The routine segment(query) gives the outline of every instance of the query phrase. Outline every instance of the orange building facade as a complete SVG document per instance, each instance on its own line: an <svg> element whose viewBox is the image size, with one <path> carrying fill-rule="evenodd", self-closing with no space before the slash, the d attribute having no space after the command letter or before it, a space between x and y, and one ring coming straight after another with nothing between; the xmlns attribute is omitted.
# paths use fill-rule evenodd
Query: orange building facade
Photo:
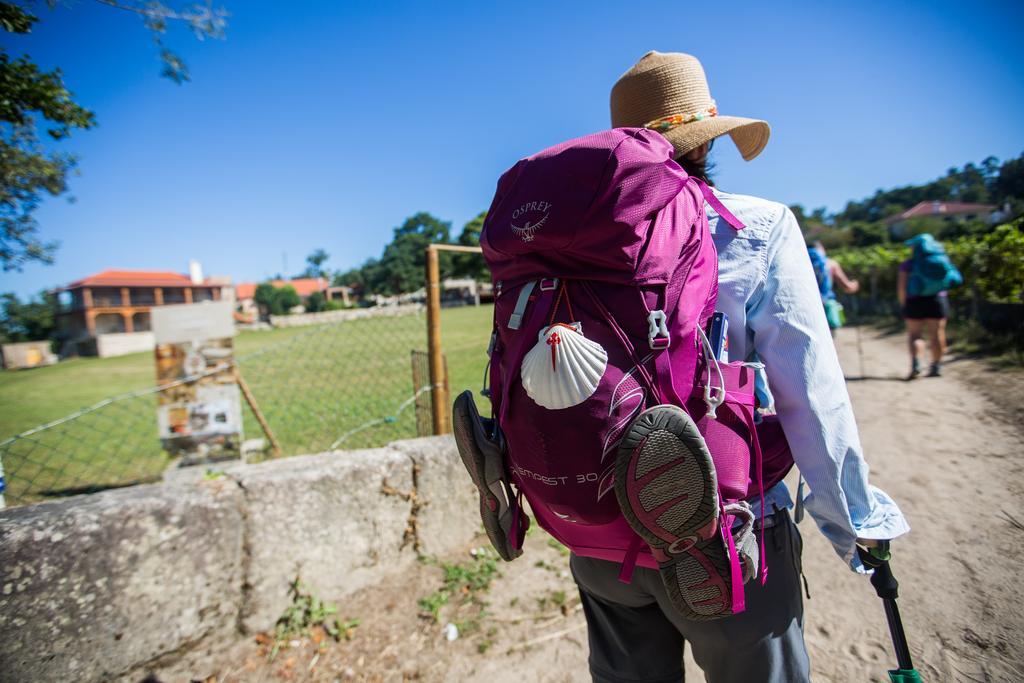
<svg viewBox="0 0 1024 683"><path fill-rule="evenodd" d="M195 278L180 273L147 271L108 270L71 283L58 291L62 305L57 317L60 336L76 347L73 351L89 354L88 343L103 334L145 332L150 331L150 312L153 307L170 304L196 303L221 299L224 284L207 279Z"/></svg>

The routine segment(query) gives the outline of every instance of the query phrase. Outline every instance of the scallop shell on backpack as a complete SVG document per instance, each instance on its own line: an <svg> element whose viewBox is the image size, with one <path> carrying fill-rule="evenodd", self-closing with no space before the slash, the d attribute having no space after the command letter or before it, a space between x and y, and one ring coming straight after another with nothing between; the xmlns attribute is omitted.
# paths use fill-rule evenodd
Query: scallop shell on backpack
<svg viewBox="0 0 1024 683"><path fill-rule="evenodd" d="M541 330L536 344L526 355L521 365L520 376L525 391L537 404L545 408L554 410L567 408L580 404L593 395L607 367L608 355L603 346L583 336L580 323L565 324L557 323Z"/></svg>

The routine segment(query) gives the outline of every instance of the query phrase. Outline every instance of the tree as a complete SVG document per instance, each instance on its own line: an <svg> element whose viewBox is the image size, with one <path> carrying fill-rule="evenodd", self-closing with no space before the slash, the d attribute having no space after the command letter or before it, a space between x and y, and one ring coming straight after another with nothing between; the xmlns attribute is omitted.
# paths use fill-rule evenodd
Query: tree
<svg viewBox="0 0 1024 683"><path fill-rule="evenodd" d="M286 285L276 290L275 295L275 301L278 309L275 314L282 315L288 314L292 308L302 305L302 300L292 285Z"/></svg>
<svg viewBox="0 0 1024 683"><path fill-rule="evenodd" d="M1024 153L1017 158L1004 162L999 171L998 176L994 184L995 188L994 194L997 201L1003 202L1012 199L1024 201Z"/></svg>
<svg viewBox="0 0 1024 683"><path fill-rule="evenodd" d="M413 292L424 286L426 259L425 252L428 245L435 243L449 243L450 223L444 222L428 213L419 212L394 229L394 239L385 249L380 262L376 278L368 278L368 289L374 293L393 294ZM440 258L441 273L442 277L451 273L451 254L441 253Z"/></svg>
<svg viewBox="0 0 1024 683"><path fill-rule="evenodd" d="M53 334L56 328L54 313L56 304L54 295L44 292L22 304L16 294L8 292L0 296L0 341L7 342L35 341L49 339Z"/></svg>
<svg viewBox="0 0 1024 683"><path fill-rule="evenodd" d="M58 196L66 193L68 176L77 167L77 158L71 154L48 151L41 141L40 127L45 127L45 134L53 143L68 138L74 129L91 129L96 122L94 113L76 103L71 92L64 86L61 70L43 71L26 56L11 58L6 49L0 46L0 262L4 271L19 270L28 262L52 263L58 243L40 239L34 214L45 195ZM183 60L163 43L162 38L170 21L186 23L198 38L222 37L227 15L223 9L197 4L179 10L157 1L94 0L104 5L138 14L153 34L164 64L162 75L179 84L189 80L188 70ZM30 0L20 3L0 2L0 28L9 33L27 34L40 19L23 8ZM48 0L52 7L57 0Z"/></svg>
<svg viewBox="0 0 1024 683"><path fill-rule="evenodd" d="M458 253L454 255L452 267L454 276L472 278L478 281L490 281L492 275L481 254L463 253ZM465 246L479 246L481 233L487 213L483 211L465 225L458 239L458 244Z"/></svg>
<svg viewBox="0 0 1024 683"><path fill-rule="evenodd" d="M327 278L327 271L323 268L323 264L329 259L329 254L321 248L318 248L306 257L307 267L304 273L305 277L313 278L322 277Z"/></svg>
<svg viewBox="0 0 1024 683"><path fill-rule="evenodd" d="M275 288L270 282L258 284L254 293L254 301L260 307L261 314L274 313L275 297Z"/></svg>
<svg viewBox="0 0 1024 683"><path fill-rule="evenodd" d="M301 305L301 299L292 285L285 285L279 288L275 288L272 283L266 282L258 285L254 294L254 300L263 312L273 315L287 315L292 308Z"/></svg>
<svg viewBox="0 0 1024 683"><path fill-rule="evenodd" d="M954 187L954 195L957 200L970 203L986 203L989 199L989 189L987 180L982 169L972 163L967 163L957 176Z"/></svg>
<svg viewBox="0 0 1024 683"><path fill-rule="evenodd" d="M369 293L378 293L388 291L386 274L379 259L369 258L361 266L335 274L332 281L335 286L344 286L351 287L358 297Z"/></svg>
<svg viewBox="0 0 1024 683"><path fill-rule="evenodd" d="M999 174L1000 168L1000 163L997 157L991 155L983 160L981 164L982 172L991 193Z"/></svg>
<svg viewBox="0 0 1024 683"><path fill-rule="evenodd" d="M229 13L222 7L214 7L211 0L204 4L198 3L183 5L179 8L167 5L159 0L95 0L100 4L136 14L141 18L145 26L152 34L154 42L159 51L163 67L160 75L178 84L191 80L189 69L183 59L162 41L170 22L176 22L187 25L199 41L208 38L223 39ZM52 6L57 0L47 0Z"/></svg>
<svg viewBox="0 0 1024 683"><path fill-rule="evenodd" d="M349 287L355 290L360 290L364 288L366 282L365 271L375 263L376 259L368 259L363 265L346 271L339 271L334 274L332 280L333 286L340 287Z"/></svg>
<svg viewBox="0 0 1024 683"><path fill-rule="evenodd" d="M28 261L52 262L57 243L40 241L33 213L40 203L43 191L56 197L67 190L66 177L76 164L74 156L44 150L37 131L40 120L48 122L46 133L54 142L67 138L75 128L87 129L95 125L94 113L74 103L70 92L63 85L60 71L43 72L25 56L11 60L6 51L0 47L0 120L2 131L0 135L0 258L4 271L19 270ZM8 32L26 34L38 18L9 3L0 3L0 26Z"/></svg>
<svg viewBox="0 0 1024 683"><path fill-rule="evenodd" d="M314 292L308 296L305 305L306 312L318 312L326 310L327 301L323 293L319 292Z"/></svg>
<svg viewBox="0 0 1024 683"><path fill-rule="evenodd" d="M889 234L888 230L882 223L870 223L859 221L854 223L849 227L852 238L852 243L858 246L867 246L877 244L881 244L887 241Z"/></svg>

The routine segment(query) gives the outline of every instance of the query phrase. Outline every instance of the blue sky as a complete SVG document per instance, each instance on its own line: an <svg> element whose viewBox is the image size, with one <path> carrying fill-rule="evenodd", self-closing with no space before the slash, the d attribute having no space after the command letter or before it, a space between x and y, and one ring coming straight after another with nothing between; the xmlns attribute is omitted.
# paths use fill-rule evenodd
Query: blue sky
<svg viewBox="0 0 1024 683"><path fill-rule="evenodd" d="M4 36L11 53L27 52L45 67L61 67L78 101L95 111L100 125L60 145L81 157L81 175L70 183L76 203L48 199L38 213L43 237L62 242L55 266L28 265L22 273L0 273L0 289L26 295L108 268L186 271L188 258L200 259L207 274L230 275L236 282L258 280L284 270L298 273L307 254L321 246L331 255L330 268L346 268L378 255L402 219L423 209L452 222L453 234L489 203L496 179L515 160L558 141L608 127L608 93L616 78L649 49L690 52L703 60L720 113L765 118L774 128L768 147L754 162L744 162L727 140L716 146L717 182L724 189L834 210L879 188L924 181L966 162L1024 153L1024 53L1018 31L1024 20L1024 5L1018 2L684 3L462 3L221 0L231 15L225 41L199 41L176 29L167 40L189 63L194 81L181 87L158 77L159 65L150 37L136 17L84 0L51 11L39 2L40 24L28 37Z"/></svg>

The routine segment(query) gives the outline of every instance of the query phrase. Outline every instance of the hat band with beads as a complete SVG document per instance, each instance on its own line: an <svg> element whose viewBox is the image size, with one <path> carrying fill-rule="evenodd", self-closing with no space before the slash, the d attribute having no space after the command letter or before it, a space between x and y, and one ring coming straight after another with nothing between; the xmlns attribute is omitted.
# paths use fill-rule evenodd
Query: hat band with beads
<svg viewBox="0 0 1024 683"><path fill-rule="evenodd" d="M709 108L687 115L676 114L660 118L644 124L644 128L663 133L679 126L700 121L717 116L718 112L715 103L713 102Z"/></svg>

